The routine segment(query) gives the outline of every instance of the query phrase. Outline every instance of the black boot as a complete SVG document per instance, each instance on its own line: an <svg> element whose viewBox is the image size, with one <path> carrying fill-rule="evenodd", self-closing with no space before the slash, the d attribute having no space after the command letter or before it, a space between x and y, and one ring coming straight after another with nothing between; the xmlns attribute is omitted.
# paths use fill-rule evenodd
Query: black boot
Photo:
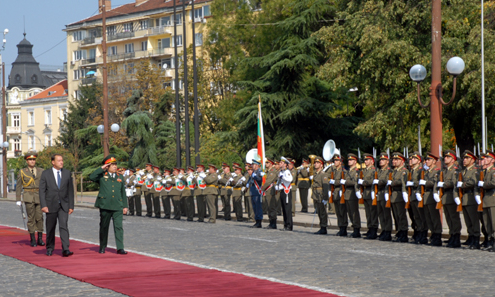
<svg viewBox="0 0 495 297"><path fill-rule="evenodd" d="M482 245L483 246L483 250L490 250L493 246L493 238L492 238L487 239L489 240L485 239Z"/></svg>
<svg viewBox="0 0 495 297"><path fill-rule="evenodd" d="M35 237L35 234L34 233L30 233L30 246L32 247L36 247L37 245Z"/></svg>
<svg viewBox="0 0 495 297"><path fill-rule="evenodd" d="M484 237L484 241L480 244L480 246L482 249L488 247L489 240L488 236L485 235Z"/></svg>
<svg viewBox="0 0 495 297"><path fill-rule="evenodd" d="M40 246L45 246L45 244L42 239L42 233L40 232L38 232L38 239L37 244Z"/></svg>
<svg viewBox="0 0 495 297"><path fill-rule="evenodd" d="M341 227L339 227L339 231L334 235L337 236L341 236L342 232L343 232L343 228Z"/></svg>
<svg viewBox="0 0 495 297"><path fill-rule="evenodd" d="M266 227L263 228L265 229L277 229L276 222L276 220L270 220L270 224Z"/></svg>
<svg viewBox="0 0 495 297"><path fill-rule="evenodd" d="M454 234L453 237L454 237L451 243L451 248L457 248L461 247L460 237L460 233L456 233L458 234Z"/></svg>
<svg viewBox="0 0 495 297"><path fill-rule="evenodd" d="M430 245L433 246L442 246L441 234L435 233L431 235L430 241Z"/></svg>
<svg viewBox="0 0 495 297"><path fill-rule="evenodd" d="M368 231L363 234L363 238L366 238L370 233L372 228L370 228L367 230Z"/></svg>
<svg viewBox="0 0 495 297"><path fill-rule="evenodd" d="M469 245L471 245L473 240L473 236L469 235L467 240L463 243L461 244L463 245L471 246Z"/></svg>
<svg viewBox="0 0 495 297"><path fill-rule="evenodd" d="M347 231L347 227L342 227L342 231L340 236L343 237L347 237L347 233L348 235Z"/></svg>
<svg viewBox="0 0 495 297"><path fill-rule="evenodd" d="M454 238L454 234L451 234L447 242L446 243L448 244L445 246L451 248L452 246L452 245Z"/></svg>
<svg viewBox="0 0 495 297"><path fill-rule="evenodd" d="M473 236L472 244L469 247L469 249L480 249L480 236Z"/></svg>
<svg viewBox="0 0 495 297"><path fill-rule="evenodd" d="M381 232L379 236L378 237L379 240L382 240L384 237L386 233L386 231L382 230L381 230Z"/></svg>
<svg viewBox="0 0 495 297"><path fill-rule="evenodd" d="M323 234L321 235L327 234L327 228L325 227L321 227L319 231L318 231L313 234Z"/></svg>
<svg viewBox="0 0 495 297"><path fill-rule="evenodd" d="M361 238L360 229L361 228L354 228L353 234L352 232L350 235L353 239L354 238Z"/></svg>
<svg viewBox="0 0 495 297"><path fill-rule="evenodd" d="M386 233L384 237L383 236L383 241L390 241L392 240L392 236L391 235L392 231L386 231Z"/></svg>
<svg viewBox="0 0 495 297"><path fill-rule="evenodd" d="M249 228L262 228L261 221L262 220L256 220L256 223L252 226Z"/></svg>
<svg viewBox="0 0 495 297"><path fill-rule="evenodd" d="M416 242L418 235L419 232L416 230L414 230L412 238L412 242Z"/></svg>
<svg viewBox="0 0 495 297"><path fill-rule="evenodd" d="M403 230L402 232L402 236L400 238L398 242L403 242L401 243L408 242L408 232L407 230Z"/></svg>
<svg viewBox="0 0 495 297"><path fill-rule="evenodd" d="M400 242L403 235L402 236L403 231L398 231L395 236L395 238L391 241L396 242Z"/></svg>
<svg viewBox="0 0 495 297"><path fill-rule="evenodd" d="M419 244L428 244L428 230L424 230L423 232L422 230L422 235L421 235Z"/></svg>
<svg viewBox="0 0 495 297"><path fill-rule="evenodd" d="M369 232L368 233L364 238L365 239L372 240L377 238L377 228L370 228Z"/></svg>

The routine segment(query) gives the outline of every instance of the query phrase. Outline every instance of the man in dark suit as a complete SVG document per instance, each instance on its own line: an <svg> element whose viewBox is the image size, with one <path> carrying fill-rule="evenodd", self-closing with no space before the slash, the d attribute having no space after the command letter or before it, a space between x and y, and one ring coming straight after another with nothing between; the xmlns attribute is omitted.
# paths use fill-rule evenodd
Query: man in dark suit
<svg viewBox="0 0 495 297"><path fill-rule="evenodd" d="M68 215L72 214L74 207L74 196L73 183L70 170L63 169L63 156L55 153L51 158L53 168L43 171L41 176L39 188L39 193L41 205L41 209L46 215L46 252L47 256L51 256L53 252L55 244L55 230L58 218L60 238L62 242L63 256L67 257L73 254L69 249Z"/></svg>

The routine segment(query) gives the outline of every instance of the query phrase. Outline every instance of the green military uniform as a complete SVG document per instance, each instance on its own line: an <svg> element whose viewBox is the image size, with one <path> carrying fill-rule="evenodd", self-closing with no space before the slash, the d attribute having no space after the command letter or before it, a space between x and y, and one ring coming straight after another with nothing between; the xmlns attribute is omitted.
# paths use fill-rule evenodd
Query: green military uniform
<svg viewBox="0 0 495 297"><path fill-rule="evenodd" d="M487 233L490 238L490 243L488 247L488 251L494 252L495 250L493 247L493 237L495 230L495 168L493 164L486 168L482 185L484 191L483 204L483 218L487 231ZM487 152L487 158L495 159L495 153L491 152Z"/></svg>
<svg viewBox="0 0 495 297"><path fill-rule="evenodd" d="M204 222L204 219L206 215L206 194L204 194L204 189L206 188L206 184L204 180L205 177L206 179L206 174L203 170L203 172L198 173L196 176L197 188L195 191L197 208L198 216L198 222ZM204 165L200 164L196 166L199 168L201 167L204 170Z"/></svg>
<svg viewBox="0 0 495 297"><path fill-rule="evenodd" d="M278 171L273 167L267 172L265 182L262 187L262 191L265 192L265 195L268 206L269 226L264 228L271 229L276 229L277 212L277 208L280 201L277 201L277 197L275 189L274 184L277 180L278 176ZM272 162L274 161L269 161Z"/></svg>
<svg viewBox="0 0 495 297"><path fill-rule="evenodd" d="M172 186L167 185L166 180L170 178L170 170L166 169L164 169L163 178L161 181L164 187L164 189L160 192L160 196L162 203L164 211L164 218L166 219L170 219L171 217L171 199L170 192L172 188Z"/></svg>
<svg viewBox="0 0 495 297"><path fill-rule="evenodd" d="M249 188L243 187L242 190L243 191L246 208L246 211L248 215L248 222L254 222L255 220L255 216L253 206L252 207L251 194ZM244 174L244 176L246 180L246 182L249 180L250 176L248 172L246 171Z"/></svg>
<svg viewBox="0 0 495 297"><path fill-rule="evenodd" d="M378 216L382 232L379 237L379 240L384 241L391 241L392 219L391 208L387 208L386 205L387 202L386 195L389 200L388 193L388 189L387 185L390 169L387 165L386 165L378 170L378 179L374 180L374 184L376 184L378 189L377 198L377 208ZM381 152L380 156L380 160L389 160L387 154Z"/></svg>
<svg viewBox="0 0 495 297"><path fill-rule="evenodd" d="M372 203L375 195L373 185L373 181L375 172L375 168L372 164L371 166L366 168L362 169L363 175L362 179L358 179L358 187L357 191L362 189L362 196L364 201L364 205L366 217L368 232L365 237L365 239L376 239L377 236L378 222L377 206ZM369 158L374 161L373 156L369 154L364 154L365 159Z"/></svg>
<svg viewBox="0 0 495 297"><path fill-rule="evenodd" d="M224 212L224 219L227 220L231 220L231 200L232 190L231 183L232 173L228 172L228 173L223 172L219 174L218 183L220 191L221 199L223 203L224 207L223 206ZM225 162L222 166L223 168L228 166Z"/></svg>
<svg viewBox="0 0 495 297"><path fill-rule="evenodd" d="M206 199L208 208L210 214L209 223L216 223L217 211L218 188L218 175L215 171L215 173L208 173L204 179L205 185L206 183L206 187L201 194L206 195ZM216 167L210 164L209 167L217 169Z"/></svg>
<svg viewBox="0 0 495 297"><path fill-rule="evenodd" d="M306 167L302 167L297 170L297 187L299 190L299 194L301 205L302 205L301 212L308 212L308 194L310 186L311 186L309 176L309 172L307 168Z"/></svg>
<svg viewBox="0 0 495 297"><path fill-rule="evenodd" d="M123 176L116 173L111 174L105 171L101 168L97 168L90 176L90 179L95 182L99 183L100 187L98 195L94 206L100 209L100 229L99 233L100 245L100 252L104 252L104 250L107 246L109 225L113 218L113 222L116 244L118 252L124 251L124 233L122 224L123 216L123 209L129 208L125 192L125 184L123 180ZM103 161L104 164L116 162L115 156L109 154Z"/></svg>
<svg viewBox="0 0 495 297"><path fill-rule="evenodd" d="M230 182L232 193L232 197L237 221L242 222L243 220L242 196L243 190L242 192L243 186L244 188L247 183L248 179L241 174L232 173L234 174L233 179L231 183Z"/></svg>
<svg viewBox="0 0 495 297"><path fill-rule="evenodd" d="M138 183L137 185L137 180L136 175L133 175L126 179L126 191L128 191L128 193L129 215L134 215L135 212L137 216L142 216L141 194L141 187Z"/></svg>
<svg viewBox="0 0 495 297"><path fill-rule="evenodd" d="M450 239L449 240L448 247L460 247L460 235L462 226L460 218L460 215L457 211L457 205L454 199L454 189L456 185L457 181L458 175L457 167L452 163L449 167L442 170L443 174L443 196L441 197L446 221L449 228ZM455 161L456 159L455 152L448 150L444 153L444 157L451 157Z"/></svg>
<svg viewBox="0 0 495 297"><path fill-rule="evenodd" d="M348 212L349 220L351 221L353 232L351 235L353 238L357 238L361 237L360 232L361 225L361 221L359 209L359 201L356 195L356 188L358 177L359 171L357 167L353 165L345 174L345 184L341 184L346 187L345 188L344 196L346 208ZM357 157L353 154L348 154L348 159L353 159L357 161Z"/></svg>
<svg viewBox="0 0 495 297"><path fill-rule="evenodd" d="M403 165L393 170L392 181L390 185L392 189L391 204L392 210L396 217L397 223L398 231L396 235L397 239L394 241L401 242L408 242L408 224L407 215L405 207L406 203L409 199L406 187L408 171ZM400 153L394 153L393 156L394 159L399 159L405 162L405 157Z"/></svg>
<svg viewBox="0 0 495 297"><path fill-rule="evenodd" d="M479 177L474 164L462 170L462 184L460 188L463 194L462 200L462 204L463 214L468 233L468 234L473 240L477 238L479 244L480 230L479 218L478 209L478 205L475 199L475 195L477 194L476 187L478 183ZM459 190L457 188L457 193Z"/></svg>
<svg viewBox="0 0 495 297"><path fill-rule="evenodd" d="M297 183L297 170L294 166L294 160L290 159L290 161L293 167L292 169L289 169L293 178L293 180L291 184L292 205L292 215L294 218L295 214L295 205L296 201Z"/></svg>
<svg viewBox="0 0 495 297"><path fill-rule="evenodd" d="M430 168L425 171L425 185L424 183L425 192L423 198L423 202L424 206L425 216L428 228L431 232L430 243L431 245L440 246L442 245L441 238L442 228L440 216L440 211L436 208L437 202L435 199L436 195L438 195L437 188L437 184L440 172L439 168L435 166L434 168ZM439 159L430 153L428 153L426 158L432 158Z"/></svg>
<svg viewBox="0 0 495 297"><path fill-rule="evenodd" d="M44 242L42 241L43 225L43 214L41 210L39 194L39 186L42 173L44 169L37 167L32 168L28 167L20 170L18 175L16 191L16 201L21 202L21 194L25 205L25 206L28 219L27 228L31 238L31 246L37 246L35 245L45 246ZM37 154L28 152L25 156L25 159L32 159L36 160ZM38 240L36 243L35 232L38 232Z"/></svg>
<svg viewBox="0 0 495 297"><path fill-rule="evenodd" d="M419 202L418 198L421 194L421 187L419 186L419 182L423 170L420 163L419 163L410 169L411 178L412 179L406 182L406 186L411 189L410 202L410 207L413 213L415 225L416 236L414 238L416 244L424 244L428 243L427 236L428 229L424 212L424 207L419 208ZM410 158L416 158L420 161L422 160L422 156L418 152L414 152Z"/></svg>
<svg viewBox="0 0 495 297"><path fill-rule="evenodd" d="M152 169L150 170L144 170L144 175L141 177L143 178L145 182L142 187L141 189L144 195L147 212L146 216L148 217L152 217L153 209L153 205L154 191L152 186L153 182L152 183L152 178L149 178L148 174L153 174ZM146 165L152 167L151 163Z"/></svg>
<svg viewBox="0 0 495 297"><path fill-rule="evenodd" d="M181 201L182 191L186 188L185 183L182 179L183 175L181 174L176 174L178 175L173 175L169 177L166 182L167 186L172 186L172 188L170 192L169 193L170 198L171 196L173 207L174 205L174 219L176 220L180 220L182 211L181 206ZM177 168L174 168L174 171L178 172Z"/></svg>
<svg viewBox="0 0 495 297"><path fill-rule="evenodd" d="M161 208L160 201L161 191L163 190L163 186L161 182L162 178L161 173L159 172L153 172L153 180L152 178L153 185L152 189L153 197L153 206L156 219L157 218L161 218ZM154 165L154 170L156 167L159 171L159 167L155 166Z"/></svg>
<svg viewBox="0 0 495 297"><path fill-rule="evenodd" d="M312 184L311 188L312 192L312 198L314 202L319 219L320 230L314 234L327 234L328 219L328 215L326 207L326 203L328 203L329 198L328 194L329 190L329 179L327 173L323 171L323 168L321 168L315 172L312 179ZM315 157L315 163L318 162L323 166L324 162L321 157Z"/></svg>
<svg viewBox="0 0 495 297"><path fill-rule="evenodd" d="M342 186L340 181L342 178L342 173L344 173L344 178L347 172L343 166L338 167L333 166L329 174L330 182L330 188L333 184L333 192L332 194L334 207L338 225L340 230L336 235L339 236L347 236L348 219L347 208L345 202L341 204ZM342 159L337 154L333 159ZM331 178L333 173L333 179Z"/></svg>
<svg viewBox="0 0 495 297"><path fill-rule="evenodd" d="M183 176L182 179L186 186L183 191L181 196L185 203L186 207L186 213L187 221L193 221L195 211L194 204L194 196L197 182L195 177L193 173L187 173L189 174ZM190 167L188 169L194 172L194 168Z"/></svg>

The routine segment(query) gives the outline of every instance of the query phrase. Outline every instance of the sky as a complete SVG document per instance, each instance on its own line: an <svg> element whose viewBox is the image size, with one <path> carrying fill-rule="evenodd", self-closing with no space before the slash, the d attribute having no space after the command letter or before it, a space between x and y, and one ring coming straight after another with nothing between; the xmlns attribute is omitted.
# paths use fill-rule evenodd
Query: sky
<svg viewBox="0 0 495 297"><path fill-rule="evenodd" d="M63 63L67 61L66 36L66 32L62 31L66 25L86 18L98 13L98 0L0 0L0 37L6 27L10 31L6 36L7 43L4 50L0 52L6 68L6 84L8 84L8 75L17 56L17 44L23 39L24 25L24 18L25 16L26 39L34 45L33 50L33 55L40 65L42 69L51 70L62 69ZM112 0L112 8L128 3L134 2L134 0Z"/></svg>

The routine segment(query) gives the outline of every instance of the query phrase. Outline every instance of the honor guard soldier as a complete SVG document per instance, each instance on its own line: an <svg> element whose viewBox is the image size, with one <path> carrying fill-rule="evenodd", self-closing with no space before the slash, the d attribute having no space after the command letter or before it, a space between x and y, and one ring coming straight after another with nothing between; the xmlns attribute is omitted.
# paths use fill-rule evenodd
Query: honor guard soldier
<svg viewBox="0 0 495 297"><path fill-rule="evenodd" d="M276 223L277 217L277 208L279 203L276 198L277 198L275 191L274 185L278 177L278 171L274 167L274 161L267 159L265 164L267 171L265 182L262 187L262 190L265 194L266 199L268 206L269 226L265 227L265 229L277 229Z"/></svg>
<svg viewBox="0 0 495 297"><path fill-rule="evenodd" d="M210 214L209 223L216 223L217 211L217 201L219 193L218 192L218 178L217 169L215 165L209 163L209 171L204 180L206 187L203 191L203 193L206 197L208 209Z"/></svg>
<svg viewBox="0 0 495 297"><path fill-rule="evenodd" d="M293 178L292 183L291 181L291 186L292 206L292 216L295 217L295 210L296 198L297 186L296 188L297 180L297 170L294 165L295 165L295 160L290 158L286 158L289 160L288 170L290 171Z"/></svg>
<svg viewBox="0 0 495 297"><path fill-rule="evenodd" d="M491 236L488 234L485 222L483 218L483 212L478 208L479 219L481 224L481 231L484 237L484 240L482 244L480 244L480 248L484 248L482 249L485 250L491 245L489 244L492 240L491 241ZM488 168L489 164L487 164L487 154L483 153L481 153L478 162L479 162L478 171L479 179L481 182L481 173L483 170L483 178L485 174L486 176L486 169ZM481 194L483 187L483 186L478 185L480 184L478 181L477 190L478 195L482 195ZM480 196L479 200L481 205L481 208L483 208L483 204L482 202L483 198Z"/></svg>
<svg viewBox="0 0 495 297"><path fill-rule="evenodd" d="M374 166L375 159L374 161L373 155L366 153L363 154L364 158L365 168L361 170L363 173L363 178L358 180L358 189L356 189L356 195L358 195L358 191L362 190L362 197L364 201L364 205L367 223L368 232L365 234L364 239L377 239L378 221L377 206L372 204L374 197L374 193L372 188L374 176L376 170Z"/></svg>
<svg viewBox="0 0 495 297"><path fill-rule="evenodd" d="M243 219L242 195L242 189L245 188L247 181L246 177L242 173L242 168L235 166L233 175L232 180L230 184L232 188L232 197L237 221L242 223Z"/></svg>
<svg viewBox="0 0 495 297"><path fill-rule="evenodd" d="M90 179L95 182L99 183L100 187L98 195L95 203L95 207L100 209L100 223L99 238L100 244L99 253L104 253L107 246L109 226L111 220L113 220L115 239L118 254L128 254L124 249L123 239L124 241L124 233L122 224L123 218L123 214L126 214L128 210L128 205L125 193L125 185L123 180L123 176L117 173L117 161L115 155L109 155L103 159L103 166L97 169L90 175Z"/></svg>
<svg viewBox="0 0 495 297"><path fill-rule="evenodd" d="M141 205L141 201L140 197L141 193L141 189L139 187L139 194L136 188L136 186L137 182L136 177L134 174L134 170L130 168L128 177L126 179L126 194L128 198L129 211L128 215L133 216L136 212L136 215L141 216L142 209Z"/></svg>
<svg viewBox="0 0 495 297"><path fill-rule="evenodd" d="M196 179L197 184L197 188L195 192L198 215L198 222L204 222L204 219L206 215L206 194L204 194L204 190L205 190L207 186L205 181L204 180L206 177L205 169L204 165L200 164L198 164L196 168L197 172Z"/></svg>
<svg viewBox="0 0 495 297"><path fill-rule="evenodd" d="M348 156L348 162L349 170L345 174L345 178L341 179L340 183L345 187L344 197L345 199L345 203L352 226L353 232L350 236L353 238L361 238L360 230L361 226L361 222L359 210L359 201L356 195L356 187L358 179L359 170L356 165L358 157L354 154L350 153Z"/></svg>
<svg viewBox="0 0 495 297"><path fill-rule="evenodd" d="M340 155L336 154L333 157L334 165L329 173L330 177L330 188L334 187L333 188L332 194L335 211L337 217L337 221L339 228L339 232L335 235L345 237L347 236L348 219L347 216L347 210L345 202L341 203L342 190L342 186L341 182L342 176L348 173L342 165L342 160ZM331 178L333 173L333 179Z"/></svg>
<svg viewBox="0 0 495 297"><path fill-rule="evenodd" d="M188 166L187 169L187 174L181 178L186 185L182 193L181 199L183 199L185 203L186 207L186 211L187 221L193 221L195 211L194 202L194 196L197 182L194 173L194 169L192 166Z"/></svg>
<svg viewBox="0 0 495 297"><path fill-rule="evenodd" d="M167 184L167 180L171 180L171 170L166 168L164 168L161 182L164 188L161 192L161 199L164 211L164 218L166 219L170 219L171 217L171 200L170 191L172 190L173 186Z"/></svg>
<svg viewBox="0 0 495 297"><path fill-rule="evenodd" d="M46 246L42 239L43 229L43 214L40 206L39 187L41 176L43 169L36 166L37 153L33 152L28 152L24 157L28 166L19 171L16 189L16 202L18 206L22 207L22 202L24 202L28 218L27 227L30 237L30 245L35 248L37 245ZM35 232L38 232L38 237L36 241ZM21 200L21 195L23 199Z"/></svg>
<svg viewBox="0 0 495 297"><path fill-rule="evenodd" d="M427 224L431 234L430 241L430 245L435 246L441 246L442 244L441 236L442 230L440 215L440 211L435 207L440 200L438 192L436 190L440 171L436 163L439 158L432 153L428 152L425 159L425 163L428 168L425 172L425 178L419 181L419 185L424 187L423 205Z"/></svg>
<svg viewBox="0 0 495 297"><path fill-rule="evenodd" d="M389 162L389 158L387 153L381 153L379 159L379 167L377 179L373 179L373 185L376 185L377 191L376 195L377 203L377 208L378 216L381 228L381 232L379 236L379 241L391 241L392 239L391 235L392 229L392 221L391 208L386 207L387 202L389 198L388 195L388 189L387 185L390 169L388 166Z"/></svg>
<svg viewBox="0 0 495 297"><path fill-rule="evenodd" d="M483 219L489 239L485 250L492 252L495 252L494 245L494 240L493 238L495 230L495 169L494 165L495 161L495 153L491 151L487 151L484 161L486 167L484 175L484 179L478 182L478 187L483 189L484 193L484 196L482 201L483 205Z"/></svg>
<svg viewBox="0 0 495 297"><path fill-rule="evenodd" d="M167 186L172 186L172 188L170 192L169 191L169 196L171 197L174 208L174 219L176 220L180 220L181 216L181 208L180 203L182 192L185 188L185 184L183 180L182 179L183 175L179 173L179 168L174 168L173 170L173 174L167 182Z"/></svg>
<svg viewBox="0 0 495 297"><path fill-rule="evenodd" d="M406 182L406 186L411 189L410 202L410 207L413 213L415 224L415 228L413 237L414 243L419 244L428 244L427 232L428 234L428 229L424 212L424 207L419 207L419 203L422 199L421 194L421 189L419 185L419 181L421 178L422 171L424 170L422 166L422 157L419 152L414 151L409 160L410 162L410 172L411 178Z"/></svg>
<svg viewBox="0 0 495 297"><path fill-rule="evenodd" d="M301 207L301 212L308 212L308 194L310 186L311 186L309 178L309 163L307 159L303 159L302 161L302 165L297 169L297 187L299 190L299 195L302 208Z"/></svg>
<svg viewBox="0 0 495 297"><path fill-rule="evenodd" d="M290 170L287 168L290 162L287 158L282 157L279 163L279 172L276 185L275 190L279 192L280 196L281 209L282 211L284 222L284 231L293 231L292 208L292 199L291 184L293 180L293 177Z"/></svg>
<svg viewBox="0 0 495 297"><path fill-rule="evenodd" d="M262 228L263 213L262 206L262 199L263 195L262 186L262 179L264 174L260 168L261 164L259 161L252 159L252 170L250 167L248 171L251 174L247 184L248 191L250 191L250 193L254 214L255 212L255 219L256 223L250 228Z"/></svg>
<svg viewBox="0 0 495 297"><path fill-rule="evenodd" d="M152 169L153 165L149 163L147 163L145 167L144 174L142 178L144 179L144 183L141 190L142 190L143 194L144 194L147 211L146 217L152 217L153 209L153 199L154 195L152 191L153 186L151 181L153 172Z"/></svg>
<svg viewBox="0 0 495 297"><path fill-rule="evenodd" d="M457 181L457 197L459 197L459 191L462 191L462 210L468 233L468 240L462 244L464 245L468 245L470 249L480 249L480 227L478 209L478 204L475 196L477 196L476 189L479 179L479 177L475 167L475 163L477 159L473 152L466 150L463 154L463 163L464 169L461 173L462 181Z"/></svg>
<svg viewBox="0 0 495 297"><path fill-rule="evenodd" d="M222 168L223 172L218 175L218 183L220 191L221 199L224 206L224 220L231 220L231 198L232 192L231 187L231 183L233 180L232 175L230 171L230 167L227 163L223 163Z"/></svg>
<svg viewBox="0 0 495 297"><path fill-rule="evenodd" d="M242 168L240 164L235 162L233 162L232 165L232 176L234 176L236 166L241 168L241 174L242 172ZM232 198L232 209L231 213L237 213L236 210L236 206L233 201L233 196ZM242 194L241 196L241 207L242 205ZM231 188L233 188L233 186L231 183ZM233 193L233 190L232 191Z"/></svg>
<svg viewBox="0 0 495 297"><path fill-rule="evenodd" d="M462 226L459 213L457 211L457 207L460 202L459 198L454 199L454 189L457 181L458 175L457 167L455 165L455 161L457 161L456 153L451 150L446 150L444 153L444 160L445 168L442 169L443 175L443 181L439 181L436 188L443 189L443 194L441 198L446 221L449 229L450 238L446 247L457 248L461 247L460 236Z"/></svg>
<svg viewBox="0 0 495 297"><path fill-rule="evenodd" d="M320 157L316 157L314 163L314 167L315 171L313 176L309 177L312 179L312 198L315 204L317 214L319 218L320 224L320 230L313 234L327 234L328 219L328 215L326 205L329 200L328 194L329 190L329 179L327 174L323 170L324 160Z"/></svg>
<svg viewBox="0 0 495 297"><path fill-rule="evenodd" d="M392 178L386 184L392 188L391 204L393 212L396 216L398 228L398 233L397 231L395 242L408 242L408 223L406 209L405 207L407 202L409 201L409 196L406 187L408 170L404 166L406 160L404 155L396 151L393 155L392 160L394 168Z"/></svg>
<svg viewBox="0 0 495 297"><path fill-rule="evenodd" d="M160 194L163 188L163 186L161 182L162 178L159 166L153 166L153 177L152 181L153 183L153 187L151 192L153 193L153 205L155 216L155 218L161 218Z"/></svg>
<svg viewBox="0 0 495 297"><path fill-rule="evenodd" d="M247 187L247 182L251 176L253 172L252 164L246 162L245 167L246 173L245 171L244 176L246 179L246 185L242 190L244 194L245 203L246 207L246 211L248 215L248 222L255 222L255 214L252 203L251 199L251 195L248 185Z"/></svg>

